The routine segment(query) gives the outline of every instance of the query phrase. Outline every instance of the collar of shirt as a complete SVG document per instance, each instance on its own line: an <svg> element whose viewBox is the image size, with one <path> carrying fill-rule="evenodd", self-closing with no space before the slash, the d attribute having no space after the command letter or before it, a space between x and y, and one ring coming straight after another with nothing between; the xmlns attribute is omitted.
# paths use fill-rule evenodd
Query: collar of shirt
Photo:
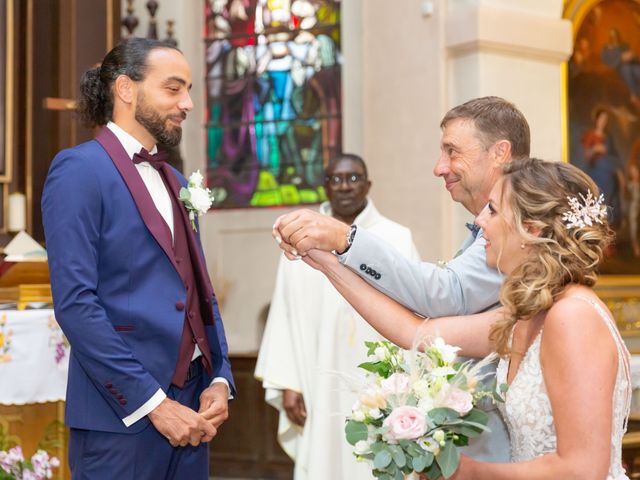
<svg viewBox="0 0 640 480"><path fill-rule="evenodd" d="M481 229L477 224L473 223L466 223L465 225L471 232L471 233L475 239L477 237Z"/></svg>
<svg viewBox="0 0 640 480"><path fill-rule="evenodd" d="M139 153L143 146L138 140L115 123L111 121L106 125L116 136L124 148L131 160L135 153ZM152 149L148 152L151 154L157 153L157 145L154 145ZM141 162L141 165L150 166L148 162Z"/></svg>

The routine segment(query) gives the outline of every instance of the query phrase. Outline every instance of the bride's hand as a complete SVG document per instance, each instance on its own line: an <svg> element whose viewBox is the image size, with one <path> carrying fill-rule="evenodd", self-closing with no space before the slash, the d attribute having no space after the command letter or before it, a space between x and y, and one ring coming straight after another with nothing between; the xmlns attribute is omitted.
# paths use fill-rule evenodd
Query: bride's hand
<svg viewBox="0 0 640 480"><path fill-rule="evenodd" d="M338 264L339 262L336 256L332 253L321 250L315 249L310 249L305 256L301 257L303 261L309 265L313 268L321 271L326 268L332 265Z"/></svg>
<svg viewBox="0 0 640 480"><path fill-rule="evenodd" d="M475 478L474 469L476 462L472 459L464 455L460 455L460 462L458 468L453 475L454 476L449 477L449 480L471 480Z"/></svg>

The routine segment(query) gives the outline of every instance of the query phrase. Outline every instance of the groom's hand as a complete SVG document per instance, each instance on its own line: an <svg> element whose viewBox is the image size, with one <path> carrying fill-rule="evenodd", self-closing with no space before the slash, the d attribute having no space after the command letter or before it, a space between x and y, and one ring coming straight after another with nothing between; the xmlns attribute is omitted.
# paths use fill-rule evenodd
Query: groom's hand
<svg viewBox="0 0 640 480"><path fill-rule="evenodd" d="M276 239L289 258L306 255L309 250L314 248L326 251L334 251L343 252L347 246L347 235L350 230L350 226L330 216L306 209L301 209L282 216L277 219L274 225L272 234Z"/></svg>
<svg viewBox="0 0 640 480"><path fill-rule="evenodd" d="M173 447L190 445L197 446L202 442L208 442L216 435L217 431L215 427L195 411L173 400L167 398L147 416L154 426L170 443Z"/></svg>
<svg viewBox="0 0 640 480"><path fill-rule="evenodd" d="M200 398L200 408L198 413L202 415L207 421L217 429L228 417L228 403L229 393L227 385L223 383L214 383L201 393Z"/></svg>

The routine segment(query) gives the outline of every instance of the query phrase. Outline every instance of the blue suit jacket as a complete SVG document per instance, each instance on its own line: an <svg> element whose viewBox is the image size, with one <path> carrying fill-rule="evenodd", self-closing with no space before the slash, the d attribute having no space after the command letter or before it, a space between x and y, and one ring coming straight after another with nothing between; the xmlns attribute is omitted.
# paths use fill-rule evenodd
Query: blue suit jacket
<svg viewBox="0 0 640 480"><path fill-rule="evenodd" d="M69 427L123 433L136 433L149 424L147 417L127 428L121 420L142 406L160 388L167 392L176 366L185 313L179 309L179 302L186 303L186 289L170 257L163 248L154 229L147 226L149 213L160 214L142 210L138 199L150 197L134 165L129 158L112 159L99 142L93 140L73 148L61 151L53 160L45 185L42 200L43 218L56 317L71 345L65 421ZM213 361L213 373L228 380L233 394L235 390L228 357L228 348L216 299L212 296L214 325L205 325ZM202 390L213 380L204 372L202 380ZM182 186L187 184L184 176L174 171ZM198 237L199 254L204 257Z"/></svg>

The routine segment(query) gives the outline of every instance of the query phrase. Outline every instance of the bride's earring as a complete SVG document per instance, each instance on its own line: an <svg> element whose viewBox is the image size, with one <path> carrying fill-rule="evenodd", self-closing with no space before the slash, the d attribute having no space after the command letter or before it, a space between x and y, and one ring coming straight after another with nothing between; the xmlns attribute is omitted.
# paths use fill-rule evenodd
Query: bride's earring
<svg viewBox="0 0 640 480"><path fill-rule="evenodd" d="M520 247L521 249L525 249L525 244L523 243L521 243Z"/></svg>

